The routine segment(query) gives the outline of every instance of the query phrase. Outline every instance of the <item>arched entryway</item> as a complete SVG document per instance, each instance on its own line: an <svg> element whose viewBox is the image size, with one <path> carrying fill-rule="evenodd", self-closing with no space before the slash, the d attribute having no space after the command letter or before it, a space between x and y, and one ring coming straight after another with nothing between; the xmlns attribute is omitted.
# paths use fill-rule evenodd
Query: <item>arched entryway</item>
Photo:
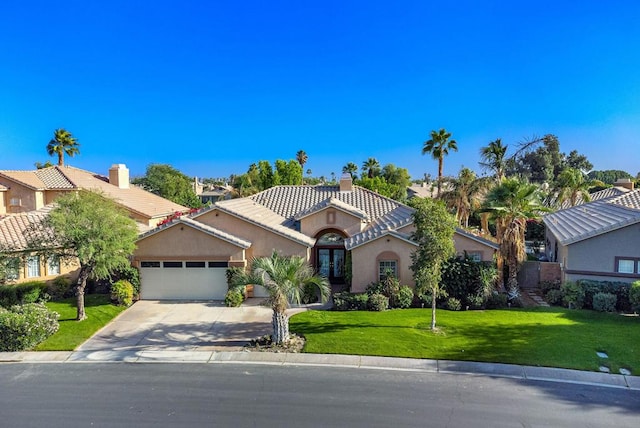
<svg viewBox="0 0 640 428"><path fill-rule="evenodd" d="M341 231L332 229L322 231L316 235L316 244L314 248L314 266L319 275L326 277L332 285L345 284L345 271L346 253L344 244L345 236Z"/></svg>

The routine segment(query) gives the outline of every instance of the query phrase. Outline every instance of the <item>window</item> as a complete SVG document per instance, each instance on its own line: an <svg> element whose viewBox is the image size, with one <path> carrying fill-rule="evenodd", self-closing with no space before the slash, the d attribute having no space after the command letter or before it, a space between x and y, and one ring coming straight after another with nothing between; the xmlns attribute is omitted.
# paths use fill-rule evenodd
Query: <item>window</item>
<svg viewBox="0 0 640 428"><path fill-rule="evenodd" d="M60 261L58 257L52 256L54 257L49 257L47 261L47 274L50 275L59 275L60 273Z"/></svg>
<svg viewBox="0 0 640 428"><path fill-rule="evenodd" d="M31 256L27 258L27 276L28 278L39 277L41 276L40 269L40 257L38 256Z"/></svg>
<svg viewBox="0 0 640 428"><path fill-rule="evenodd" d="M398 277L397 270L397 260L380 260L379 263L379 281L383 281L389 274L397 278Z"/></svg>
<svg viewBox="0 0 640 428"><path fill-rule="evenodd" d="M5 268L6 268L5 274L7 281L15 281L19 279L19 272L21 264L20 258L10 258L6 260Z"/></svg>
<svg viewBox="0 0 640 428"><path fill-rule="evenodd" d="M193 261L191 262L187 261L186 263L186 267L189 268L205 268L206 266L206 262L202 261Z"/></svg>
<svg viewBox="0 0 640 428"><path fill-rule="evenodd" d="M481 262L482 260L482 253L478 251L474 252L471 252L467 253L468 257L469 258L475 262Z"/></svg>
<svg viewBox="0 0 640 428"><path fill-rule="evenodd" d="M165 261L164 263L163 261L163 267L166 268L181 268L183 267L183 263L181 262L169 262Z"/></svg>
<svg viewBox="0 0 640 428"><path fill-rule="evenodd" d="M224 267L224 268L228 267L228 262L220 261L209 261L208 264L209 268L219 268Z"/></svg>
<svg viewBox="0 0 640 428"><path fill-rule="evenodd" d="M640 259L630 258L616 258L617 262L616 267L617 272L621 273L632 274L636 273L640 274Z"/></svg>
<svg viewBox="0 0 640 428"><path fill-rule="evenodd" d="M141 263L141 267L144 268L160 268L160 262L158 261L142 261Z"/></svg>

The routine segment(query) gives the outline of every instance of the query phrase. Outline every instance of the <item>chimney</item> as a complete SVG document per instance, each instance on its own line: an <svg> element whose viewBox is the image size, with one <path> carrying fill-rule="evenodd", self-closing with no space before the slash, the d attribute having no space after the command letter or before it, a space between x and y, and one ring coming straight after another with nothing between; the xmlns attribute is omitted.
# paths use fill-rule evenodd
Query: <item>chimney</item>
<svg viewBox="0 0 640 428"><path fill-rule="evenodd" d="M129 171L125 164L114 164L109 170L109 183L122 189L129 189Z"/></svg>
<svg viewBox="0 0 640 428"><path fill-rule="evenodd" d="M627 178L619 178L614 184L614 186L621 187L631 190L634 190L634 183L631 179Z"/></svg>
<svg viewBox="0 0 640 428"><path fill-rule="evenodd" d="M340 190L341 192L345 192L352 191L353 189L353 185L352 178L350 173L343 173L340 179L339 186L340 184Z"/></svg>

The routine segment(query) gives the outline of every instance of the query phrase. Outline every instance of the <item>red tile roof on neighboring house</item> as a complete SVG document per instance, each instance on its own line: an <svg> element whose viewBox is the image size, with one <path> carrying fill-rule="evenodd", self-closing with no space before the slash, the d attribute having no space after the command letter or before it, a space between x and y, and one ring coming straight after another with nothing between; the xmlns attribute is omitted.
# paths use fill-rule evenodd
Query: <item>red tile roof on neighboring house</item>
<svg viewBox="0 0 640 428"><path fill-rule="evenodd" d="M27 237L30 226L36 224L46 217L53 207L53 205L48 205L39 210L16 214L13 214L0 218L0 243L8 250L19 251L27 248Z"/></svg>

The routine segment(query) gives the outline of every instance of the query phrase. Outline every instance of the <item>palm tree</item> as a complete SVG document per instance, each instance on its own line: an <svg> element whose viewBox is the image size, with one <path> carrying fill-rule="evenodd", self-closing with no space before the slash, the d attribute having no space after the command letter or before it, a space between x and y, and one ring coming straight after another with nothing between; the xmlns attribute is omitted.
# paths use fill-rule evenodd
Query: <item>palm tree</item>
<svg viewBox="0 0 640 428"><path fill-rule="evenodd" d="M506 162L505 156L509 145L503 145L501 139L498 138L479 150L482 160L479 164L485 169L493 172L497 182L500 183L505 176Z"/></svg>
<svg viewBox="0 0 640 428"><path fill-rule="evenodd" d="M452 134L448 132L443 128L438 131L431 131L431 139L424 142L423 144L422 154L431 153L433 159L438 160L438 174L437 193L437 197L440 197L441 191L441 185L443 173L443 158L448 155L450 150L458 151L457 142L454 140L449 140Z"/></svg>
<svg viewBox="0 0 640 428"><path fill-rule="evenodd" d="M583 172L577 169L571 168L566 168L559 174L556 186L556 201L557 206L561 206L568 200L571 206L576 206L579 197L586 202L590 201L590 198L588 190L590 183L585 180L585 176Z"/></svg>
<svg viewBox="0 0 640 428"><path fill-rule="evenodd" d="M297 161L300 165L303 170L304 170L304 166L307 162L308 161L308 157L305 151L303 150L299 150L296 154L296 159Z"/></svg>
<svg viewBox="0 0 640 428"><path fill-rule="evenodd" d="M351 162L350 162L343 166L342 171L344 173L348 173L351 175L352 179L355 179L356 175L357 175L358 167L355 163Z"/></svg>
<svg viewBox="0 0 640 428"><path fill-rule="evenodd" d="M381 169L380 167L380 163L375 158L371 157L365 161L363 162L362 169L363 174L366 172L368 178L372 178L378 175L379 175Z"/></svg>
<svg viewBox="0 0 640 428"><path fill-rule="evenodd" d="M526 258L525 247L525 236L527 219L539 218L540 214L546 210L541 204L538 186L513 179L506 179L500 184L495 187L488 193L483 210L490 213L496 222L496 235L500 249L500 258L508 267L507 289L509 294L509 300L518 297L519 293L517 278L519 266Z"/></svg>
<svg viewBox="0 0 640 428"><path fill-rule="evenodd" d="M489 186L486 179L482 178L478 179L473 171L468 168L462 168L457 178L452 180L452 185L450 190L446 191L441 196L448 208L454 212L459 225L463 227L468 227L470 217L473 211L479 209Z"/></svg>
<svg viewBox="0 0 640 428"><path fill-rule="evenodd" d="M269 293L269 299L273 312L272 318L273 334L272 340L276 345L285 343L290 339L289 328L289 318L286 313L289 303L299 304L301 300L301 294L304 286L313 286L319 290L323 302L327 300L330 290L327 279L314 274L313 268L300 256L284 257L274 251L270 257L257 258L252 261L250 271L234 275L231 280L232 286L237 287L254 284L263 286Z"/></svg>
<svg viewBox="0 0 640 428"><path fill-rule="evenodd" d="M64 166L64 155L66 154L71 157L79 153L79 144L70 132L62 128L54 130L54 138L50 140L47 146L47 151L50 156L57 154L58 158L58 166Z"/></svg>

